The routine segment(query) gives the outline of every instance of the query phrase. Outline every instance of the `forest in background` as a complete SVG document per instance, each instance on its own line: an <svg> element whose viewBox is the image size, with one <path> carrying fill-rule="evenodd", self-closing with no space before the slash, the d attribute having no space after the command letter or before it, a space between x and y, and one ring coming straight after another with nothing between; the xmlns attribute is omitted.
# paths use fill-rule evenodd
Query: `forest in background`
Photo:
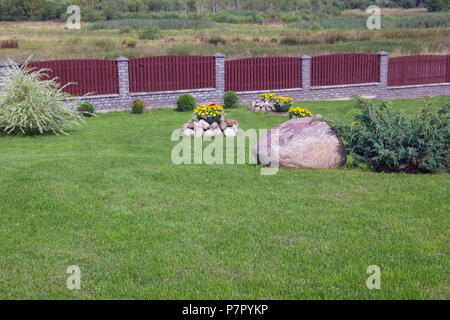
<svg viewBox="0 0 450 320"><path fill-rule="evenodd" d="M432 12L449 10L449 0L393 0L389 1L353 0L0 0L0 21L21 21L25 20L40 21L63 19L67 17L66 11L68 6L72 4L80 6L82 21L92 21L128 18L147 18L158 19L162 18L181 19L192 19L196 20L205 19L218 22L237 23L260 23L269 18L276 18L283 22L297 22L330 16L339 16L343 10L354 9L366 9L370 4L375 4L381 7L398 8L414 8L423 7Z"/></svg>

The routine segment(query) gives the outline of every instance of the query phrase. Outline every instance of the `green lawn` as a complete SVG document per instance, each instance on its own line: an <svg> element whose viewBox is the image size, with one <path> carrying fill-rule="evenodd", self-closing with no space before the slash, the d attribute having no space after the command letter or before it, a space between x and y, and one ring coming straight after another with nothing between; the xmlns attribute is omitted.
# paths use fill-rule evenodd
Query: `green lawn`
<svg viewBox="0 0 450 320"><path fill-rule="evenodd" d="M85 127L70 132L70 136L0 137L0 298L157 299L449 299L449 176L444 174L433 175L379 174L351 162L340 169L328 170L304 170L282 169L274 176L260 176L260 167L252 165L172 165L170 155L175 142L170 142L170 133L190 117L190 113L178 113L171 110L153 110L142 116L127 113L109 113L88 120ZM244 107L228 112L228 116L238 120L241 128L270 128L286 119L276 115L249 112ZM300 103L315 113L349 121L356 111L348 101ZM68 290L66 269L70 264L81 267L81 290ZM381 269L381 290L369 290L366 286L368 265L378 265ZM411 114L417 109L421 99L396 101L393 106ZM435 108L449 102L450 96L434 98Z"/></svg>

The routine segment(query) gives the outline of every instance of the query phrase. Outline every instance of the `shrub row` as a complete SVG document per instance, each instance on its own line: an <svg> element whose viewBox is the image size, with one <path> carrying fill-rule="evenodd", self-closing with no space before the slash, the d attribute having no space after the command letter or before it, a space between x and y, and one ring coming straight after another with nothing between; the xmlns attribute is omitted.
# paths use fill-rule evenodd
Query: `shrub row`
<svg viewBox="0 0 450 320"><path fill-rule="evenodd" d="M196 104L195 98L192 95L188 94L181 94L176 101L176 108L175 110L180 112L185 111L191 111L195 108ZM224 98L224 104L225 108L234 108L238 107L239 98L238 97L236 93L232 91L229 91L225 93Z"/></svg>

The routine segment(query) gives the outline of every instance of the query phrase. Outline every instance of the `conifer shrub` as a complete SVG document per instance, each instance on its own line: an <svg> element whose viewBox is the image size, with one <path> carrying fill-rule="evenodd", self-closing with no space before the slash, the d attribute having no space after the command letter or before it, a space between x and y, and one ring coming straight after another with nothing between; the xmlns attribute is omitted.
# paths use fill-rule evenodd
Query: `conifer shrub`
<svg viewBox="0 0 450 320"><path fill-rule="evenodd" d="M179 96L176 101L176 106L175 110L178 111L182 112L183 111L192 111L196 105L196 102L194 97L188 94L183 94Z"/></svg>
<svg viewBox="0 0 450 320"><path fill-rule="evenodd" d="M95 112L95 108L93 104L89 102L85 101L80 104L78 108L78 112L85 117L89 117L93 116Z"/></svg>
<svg viewBox="0 0 450 320"><path fill-rule="evenodd" d="M239 98L238 98L237 94L233 91L227 91L224 95L224 104L225 108L234 108L238 107Z"/></svg>
<svg viewBox="0 0 450 320"><path fill-rule="evenodd" d="M448 113L450 109L450 105L443 106L435 115L431 110L430 98L412 119L394 110L387 101L377 106L366 100L356 97L356 106L361 110L360 114L356 115L351 127L340 122L331 122L331 126L344 141L347 149L354 159L367 164L378 172L432 173L449 172L450 146L450 137Z"/></svg>

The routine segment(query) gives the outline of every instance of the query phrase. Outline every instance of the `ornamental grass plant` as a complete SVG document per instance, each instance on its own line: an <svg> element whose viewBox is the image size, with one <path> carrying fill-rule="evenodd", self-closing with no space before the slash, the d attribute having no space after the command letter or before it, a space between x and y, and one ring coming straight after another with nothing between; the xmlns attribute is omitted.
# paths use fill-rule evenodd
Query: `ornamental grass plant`
<svg viewBox="0 0 450 320"><path fill-rule="evenodd" d="M11 67L0 69L0 77L2 84L0 87L0 130L9 134L22 134L26 135L37 134L43 134L49 132L56 134L67 134L67 130L77 126L81 126L84 122L81 115L76 112L79 105L79 99L71 96L63 91L70 83L62 86L58 83L56 78L49 79L46 73L49 69L28 69L28 60L21 66L10 61Z"/></svg>

